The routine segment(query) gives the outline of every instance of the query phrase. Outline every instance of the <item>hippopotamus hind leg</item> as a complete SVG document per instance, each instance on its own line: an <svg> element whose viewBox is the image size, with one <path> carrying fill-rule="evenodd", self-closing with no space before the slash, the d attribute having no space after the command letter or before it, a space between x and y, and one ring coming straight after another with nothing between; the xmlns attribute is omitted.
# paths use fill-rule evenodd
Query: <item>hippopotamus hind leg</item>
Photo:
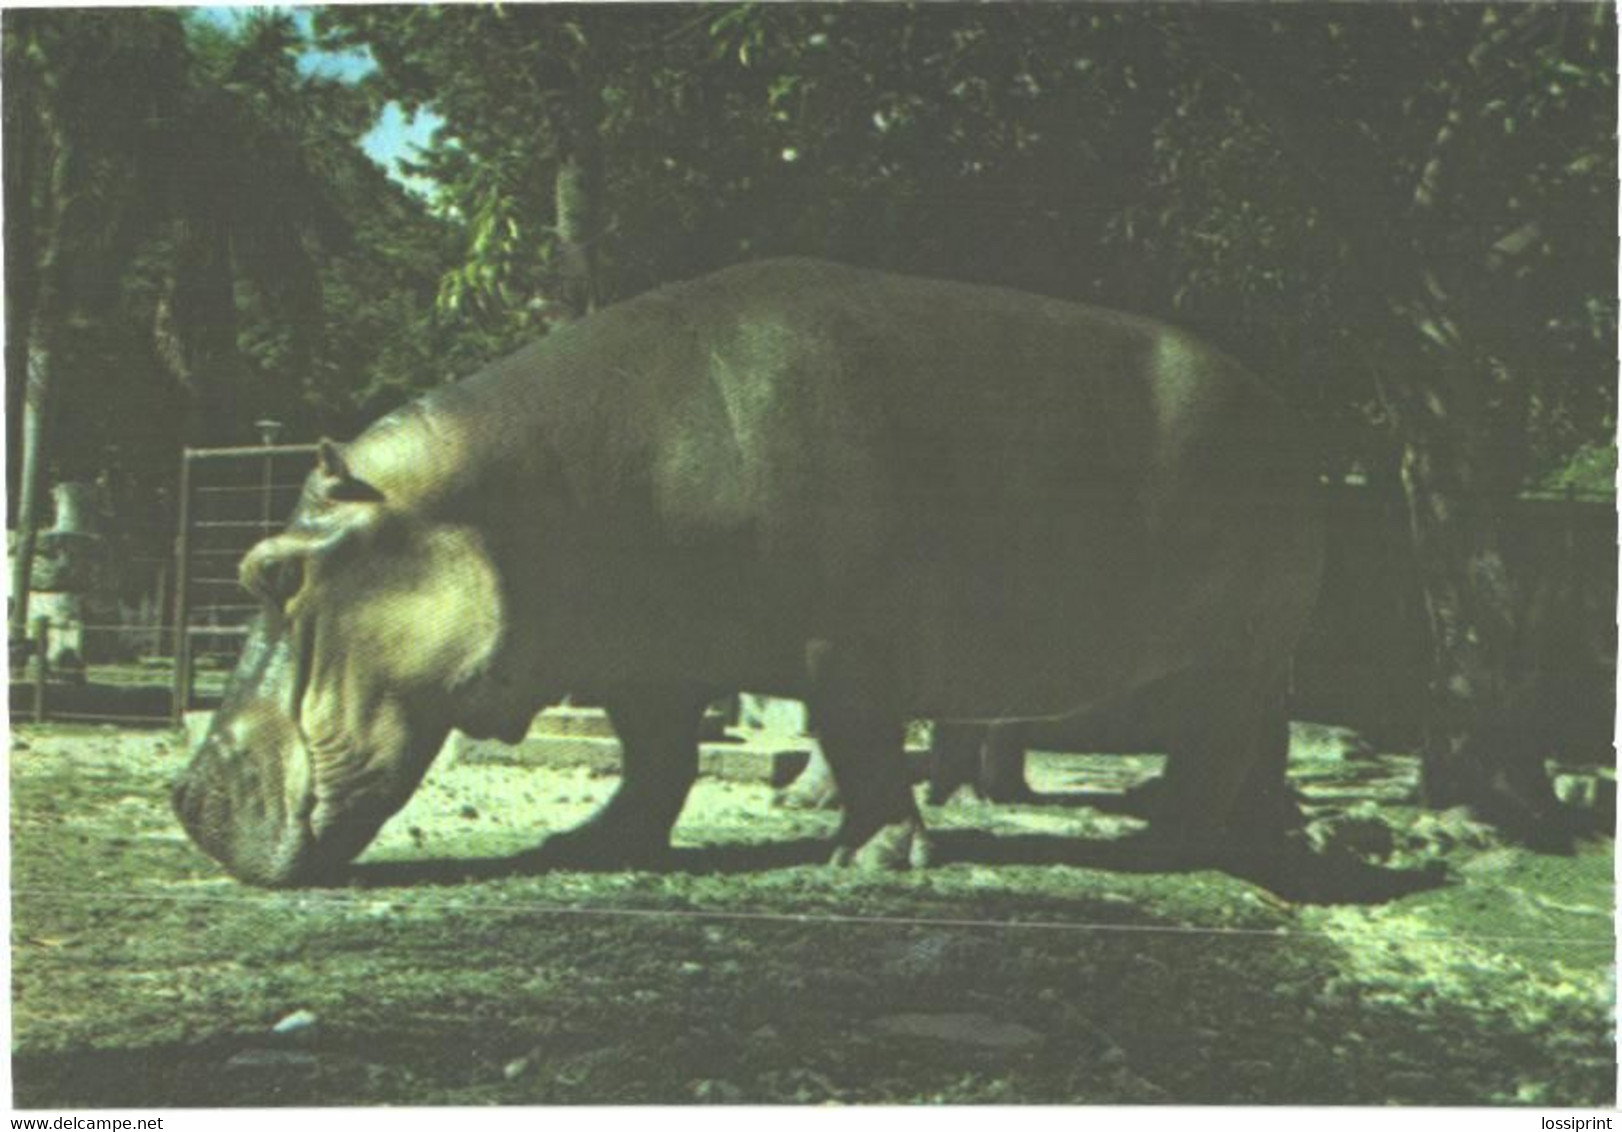
<svg viewBox="0 0 1622 1132"><path fill-rule="evenodd" d="M979 795L986 801L1007 804L1030 802L1036 797L1026 781L1026 755L1030 740L1030 727L1018 721L993 724L988 730L979 754L977 788Z"/></svg>
<svg viewBox="0 0 1622 1132"><path fill-rule="evenodd" d="M964 785L973 785L980 768L983 745L987 738L984 724L935 721L928 759L928 802L933 805L945 805Z"/></svg>
<svg viewBox="0 0 1622 1132"><path fill-rule="evenodd" d="M1025 778L1026 753L1030 737L1029 726L1016 720L989 724L944 722L935 723L928 767L928 801L935 806L945 804L963 785L968 785L981 800L997 803L1026 803L1036 798Z"/></svg>
<svg viewBox="0 0 1622 1132"><path fill-rule="evenodd" d="M1282 679L1245 670L1208 670L1191 675L1179 700L1183 709L1173 733L1164 776L1152 791L1151 828L1157 839L1169 842L1182 855L1206 862L1270 853L1280 845L1284 835L1302 821L1286 778L1289 738Z"/></svg>

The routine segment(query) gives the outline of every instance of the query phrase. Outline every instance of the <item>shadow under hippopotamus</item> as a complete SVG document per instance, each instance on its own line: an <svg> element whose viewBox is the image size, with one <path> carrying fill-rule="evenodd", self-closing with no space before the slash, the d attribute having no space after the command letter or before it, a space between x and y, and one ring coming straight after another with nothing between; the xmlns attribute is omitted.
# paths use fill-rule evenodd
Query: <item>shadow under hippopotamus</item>
<svg viewBox="0 0 1622 1132"><path fill-rule="evenodd" d="M1166 844L1146 831L1104 841L1041 833L992 833L971 828L934 831L935 863L939 868L970 867L1058 866L1142 874L1191 874L1215 868L1209 855L1188 861L1181 847ZM1375 904L1444 885L1447 872L1439 865L1406 870L1379 866L1344 853L1319 851L1293 836L1267 854L1234 854L1215 862L1226 872L1290 902L1308 904ZM453 885L562 871L623 872L569 861L543 848L502 856L358 862L332 878L332 883L367 888ZM829 843L821 838L673 847L646 864L657 872L723 876L765 873L791 868L817 869L826 859Z"/></svg>

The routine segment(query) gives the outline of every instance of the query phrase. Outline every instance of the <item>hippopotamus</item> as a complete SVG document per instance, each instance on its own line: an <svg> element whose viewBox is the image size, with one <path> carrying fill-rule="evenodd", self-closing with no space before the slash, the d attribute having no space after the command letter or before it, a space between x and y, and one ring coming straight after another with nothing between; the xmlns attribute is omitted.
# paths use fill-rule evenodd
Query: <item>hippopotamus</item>
<svg viewBox="0 0 1622 1132"><path fill-rule="evenodd" d="M696 776L698 728L708 702L741 689L807 701L843 802L832 862L874 869L926 865L931 852L902 757L907 718L980 721L1058 718L1176 673L1192 674L1201 693L1174 753L1167 835L1190 846L1258 834L1247 807L1278 776L1286 745L1281 693L1288 657L1314 601L1322 551L1311 448L1276 393L1228 357L1185 332L1144 318L1009 290L791 259L754 262L651 291L562 327L483 371L388 414L346 445L325 441L289 525L246 554L240 579L264 606L220 708L173 793L187 833L238 879L267 886L315 883L339 874L411 795L450 732L518 741L539 709L573 693L602 704L623 746L618 790L585 825L553 835L540 849L557 860L611 867L658 860Z"/></svg>

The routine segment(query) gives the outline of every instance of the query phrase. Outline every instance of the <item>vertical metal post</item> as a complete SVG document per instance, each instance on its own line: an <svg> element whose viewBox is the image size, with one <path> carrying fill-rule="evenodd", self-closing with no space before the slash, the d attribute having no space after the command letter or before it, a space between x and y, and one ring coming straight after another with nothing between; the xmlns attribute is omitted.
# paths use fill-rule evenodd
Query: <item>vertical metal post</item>
<svg viewBox="0 0 1622 1132"><path fill-rule="evenodd" d="M35 723L43 723L46 719L46 695L49 678L49 660L48 656L50 631L48 618L40 617L34 620L35 661L34 670L33 705L33 718Z"/></svg>
<svg viewBox="0 0 1622 1132"><path fill-rule="evenodd" d="M272 533L273 458L267 454L263 460L261 491L261 527L260 538L268 538Z"/></svg>
<svg viewBox="0 0 1622 1132"><path fill-rule="evenodd" d="M192 449L183 450L179 488L178 511L179 528L176 540L174 627L174 681L172 701L172 723L177 729L183 727L185 714L190 705L192 682L192 651L188 625L190 610L189 575L192 493Z"/></svg>
<svg viewBox="0 0 1622 1132"><path fill-rule="evenodd" d="M151 657L161 657L164 651L163 641L168 604L169 563L160 561L157 569L156 600L150 650Z"/></svg>
<svg viewBox="0 0 1622 1132"><path fill-rule="evenodd" d="M275 445L284 426L281 422L269 418L256 421L256 427L259 431L262 445L267 451L263 458L261 489L261 538L267 538L272 534L273 512L272 500L273 490L273 467L274 457L269 450Z"/></svg>
<svg viewBox="0 0 1622 1132"><path fill-rule="evenodd" d="M28 606L32 587L31 572L44 504L46 469L43 452L52 399L50 353L42 347L29 349L25 376L22 454L17 512L14 518L16 537L11 565L11 606L8 625L8 641L22 641L30 625Z"/></svg>

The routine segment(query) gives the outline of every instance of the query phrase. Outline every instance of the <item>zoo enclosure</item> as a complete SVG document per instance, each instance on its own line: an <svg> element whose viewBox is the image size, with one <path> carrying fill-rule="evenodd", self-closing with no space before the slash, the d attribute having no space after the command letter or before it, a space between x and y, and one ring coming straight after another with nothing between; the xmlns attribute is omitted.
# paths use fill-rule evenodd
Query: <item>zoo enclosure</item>
<svg viewBox="0 0 1622 1132"><path fill-rule="evenodd" d="M221 678L234 664L258 605L240 586L236 567L249 547L280 529L290 517L318 449L314 444L268 445L184 450L178 495L179 526L175 554L174 637L176 644L170 721L182 727L186 712L212 698L218 682L211 679L207 695L199 697L198 672L200 665Z"/></svg>
<svg viewBox="0 0 1622 1132"><path fill-rule="evenodd" d="M267 444L183 450L175 492L159 491L154 499L123 500L123 508L110 508L106 484L61 484L56 487L56 527L43 533L33 572L31 664L12 675L9 700L13 717L44 721L181 727L187 711L213 704L258 607L237 582L237 562L256 541L281 528L291 514L317 446ZM260 422L269 442L275 422Z"/></svg>

